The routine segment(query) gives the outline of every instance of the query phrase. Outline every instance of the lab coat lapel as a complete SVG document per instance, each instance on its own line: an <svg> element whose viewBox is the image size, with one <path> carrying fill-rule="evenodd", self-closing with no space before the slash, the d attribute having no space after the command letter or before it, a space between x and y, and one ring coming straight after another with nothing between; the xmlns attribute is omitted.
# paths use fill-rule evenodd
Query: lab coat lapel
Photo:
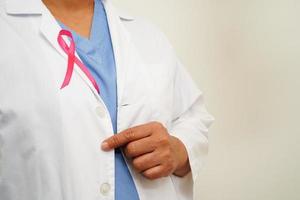
<svg viewBox="0 0 300 200"><path fill-rule="evenodd" d="M128 73L129 69L134 63L135 59L137 56L133 54L130 50L132 46L130 39L129 34L123 25L119 15L116 9L114 8L109 0L103 0L103 2L106 12L110 31L112 42L115 60L116 65L117 77L118 103L121 104L123 103L122 98L124 94L126 78L126 74ZM121 106L123 105L118 105Z"/></svg>
<svg viewBox="0 0 300 200"><path fill-rule="evenodd" d="M57 22L45 5L42 5L42 19L40 29L40 31L54 49L66 59L66 64L65 66L67 71L67 61L68 57L66 53L62 50L57 41L57 38L59 33L61 29ZM74 70L82 79L89 87L97 98L99 99L100 97L93 85L88 78L79 68L80 67L74 66ZM76 57L80 59L78 55L76 52ZM101 85L100 87L100 93L101 91ZM70 83L71 84L72 82L72 78Z"/></svg>
<svg viewBox="0 0 300 200"><path fill-rule="evenodd" d="M137 56L131 51L129 50L132 45L129 38L130 38L128 33L123 25L121 20L129 21L134 19L129 16L120 15L119 11L116 10L109 0L102 0L106 11L111 35L115 59L116 65L117 76L118 96L118 102L120 103L123 95L125 84L125 79L128 68L132 65L132 61L136 61ZM43 3L39 0L30 0L26 1L16 0L7 0L6 3L7 4L6 9L8 14L36 14L41 15L42 19L40 29L40 31L45 38L54 49L66 59L67 59L67 55L62 50L57 42L57 38L58 34L61 29L57 23L55 19L50 12ZM78 67L74 67L75 70L89 87L95 95L96 97L100 98L97 92L86 76L81 71ZM101 91L101 85L100 87L100 93Z"/></svg>

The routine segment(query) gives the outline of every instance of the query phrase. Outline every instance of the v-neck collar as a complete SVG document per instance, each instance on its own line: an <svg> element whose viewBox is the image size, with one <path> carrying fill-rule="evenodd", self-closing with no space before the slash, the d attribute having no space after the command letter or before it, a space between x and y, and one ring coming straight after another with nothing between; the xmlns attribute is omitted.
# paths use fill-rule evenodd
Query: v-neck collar
<svg viewBox="0 0 300 200"><path fill-rule="evenodd" d="M90 47L91 46L99 46L102 42L104 35L99 31L99 27L104 27L103 22L106 22L106 14L101 0L94 0L94 10L91 27L90 30L90 34L89 38L79 35L78 33L71 29L60 21L58 21L62 28L69 30L73 34L74 40L76 43L78 47L83 46L80 44L84 43L88 43Z"/></svg>

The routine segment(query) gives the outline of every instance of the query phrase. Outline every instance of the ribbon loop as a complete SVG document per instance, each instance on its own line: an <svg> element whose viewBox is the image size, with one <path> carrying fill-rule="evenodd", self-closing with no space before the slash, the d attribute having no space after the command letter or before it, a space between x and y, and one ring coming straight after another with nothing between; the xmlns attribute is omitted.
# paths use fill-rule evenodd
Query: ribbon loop
<svg viewBox="0 0 300 200"><path fill-rule="evenodd" d="M74 64L76 64L83 72L86 75L93 85L98 93L100 92L99 88L97 83L91 74L86 66L75 56L75 52L76 48L75 49L75 44L72 33L70 31L66 30L61 30L59 33L57 40L59 44L63 51L67 54L68 58L67 72L66 73L64 80L60 89L62 89L67 86L69 85L74 69ZM70 45L67 44L63 37L63 36L67 36L70 41Z"/></svg>

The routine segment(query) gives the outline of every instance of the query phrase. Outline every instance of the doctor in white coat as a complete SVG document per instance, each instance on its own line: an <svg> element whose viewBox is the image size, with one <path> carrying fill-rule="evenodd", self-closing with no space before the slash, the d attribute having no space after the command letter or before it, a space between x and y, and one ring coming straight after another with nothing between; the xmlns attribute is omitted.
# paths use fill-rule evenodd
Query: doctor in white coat
<svg viewBox="0 0 300 200"><path fill-rule="evenodd" d="M173 50L164 35L148 23L125 15L113 7L109 0L103 0L111 38L116 66L117 100L117 133L114 134L109 112L91 75L80 66L80 60L76 52L72 51L72 39L68 40L57 20L62 20L68 13L59 14L54 8L54 1L28 0L0 0L0 154L0 200L93 200L100 199L111 200L115 199L115 180L114 149L121 147L140 200L158 200L162 199L179 200L193 199L193 184L207 154L208 142L207 136L208 128L213 120L204 107L202 93L176 58ZM90 28L84 24L74 22L73 28L84 35ZM73 2L72 10L81 3L84 5L92 1L61 1L67 5ZM67 84L62 88L62 81L70 78ZM73 15L84 13L79 11ZM65 74L69 70L74 73Z"/></svg>

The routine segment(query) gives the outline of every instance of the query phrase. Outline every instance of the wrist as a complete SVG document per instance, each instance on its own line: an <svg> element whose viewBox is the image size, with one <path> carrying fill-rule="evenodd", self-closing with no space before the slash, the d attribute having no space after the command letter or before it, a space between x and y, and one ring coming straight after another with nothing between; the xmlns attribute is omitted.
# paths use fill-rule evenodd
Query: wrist
<svg viewBox="0 0 300 200"><path fill-rule="evenodd" d="M174 150L178 159L178 164L173 174L177 176L182 177L189 173L191 170L189 161L188 154L187 150L185 146L181 140L173 136L171 136L173 141L174 146Z"/></svg>

